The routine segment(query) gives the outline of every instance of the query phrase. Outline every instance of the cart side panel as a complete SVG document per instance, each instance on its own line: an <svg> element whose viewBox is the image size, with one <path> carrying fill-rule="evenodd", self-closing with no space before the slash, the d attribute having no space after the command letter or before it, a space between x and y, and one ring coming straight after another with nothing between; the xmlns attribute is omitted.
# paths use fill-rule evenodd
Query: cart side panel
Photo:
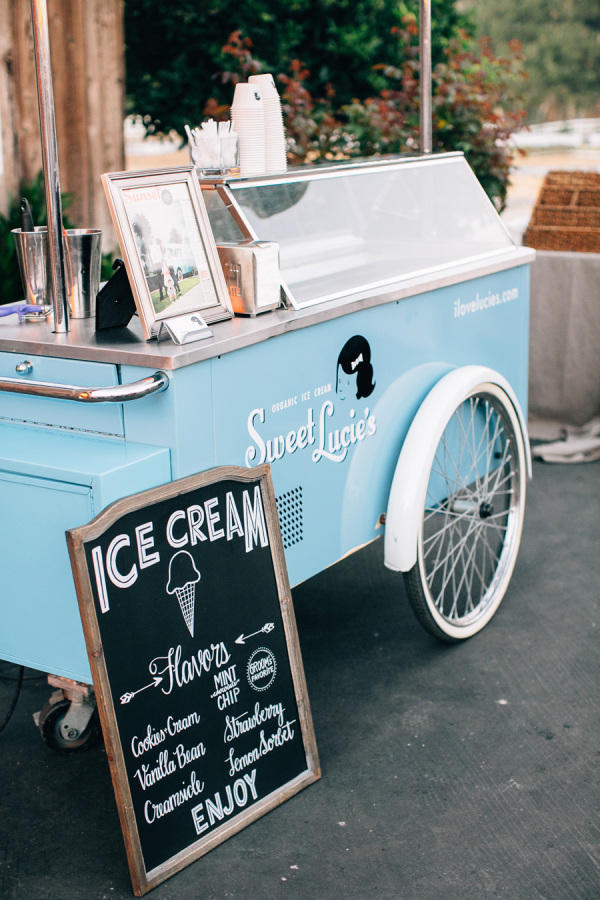
<svg viewBox="0 0 600 900"><path fill-rule="evenodd" d="M271 465L290 580L294 585L330 565L351 550L380 535L379 517L385 510L394 469L406 432L419 405L435 382L453 367L478 363L496 369L508 379L525 409L527 397L528 314L528 266L521 266L319 324L213 360L216 464Z"/></svg>
<svg viewBox="0 0 600 900"><path fill-rule="evenodd" d="M124 423L126 440L170 448L173 479L184 477L212 467L215 463L213 435L212 359L168 373L169 385L167 390L139 402L123 404ZM154 371L131 366L122 366L121 377L124 384L150 375ZM235 384L230 390L235 391Z"/></svg>

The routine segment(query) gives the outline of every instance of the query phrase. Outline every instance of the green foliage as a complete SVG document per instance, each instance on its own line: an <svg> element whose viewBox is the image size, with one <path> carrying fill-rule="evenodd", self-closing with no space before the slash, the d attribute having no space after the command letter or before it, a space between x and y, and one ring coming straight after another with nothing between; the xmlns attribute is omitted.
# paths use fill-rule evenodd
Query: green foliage
<svg viewBox="0 0 600 900"><path fill-rule="evenodd" d="M432 131L434 151L462 151L491 199L501 211L505 203L513 152L508 143L509 135L523 123L524 111L519 106L518 90L523 80L522 62L518 41L512 44L508 56L500 58L495 57L486 38L474 43L464 31L448 43L442 60L432 68ZM376 96L353 100L339 109L334 107L330 98L314 100L306 89L306 71L298 64L292 66L292 76L278 76L284 87L283 98L291 160L297 162L324 157L414 153L419 150L420 122L418 31L414 17L406 16L403 27L393 30L404 61L401 67L381 64L377 67L387 86Z"/></svg>
<svg viewBox="0 0 600 900"><path fill-rule="evenodd" d="M417 18L420 0L290 0L283 12L274 0L250 0L235 11L236 32L223 36L231 21L231 7L222 0L201 8L191 0L171 9L153 0L126 2L127 82L130 110L142 114L148 133L173 130L182 134L185 122L196 124L207 114L219 119L228 117L233 84L255 72L272 71L280 85L288 139L288 158L295 163L335 157L414 152L419 149L419 74ZM488 42L474 43L470 21L460 16L453 0L432 0L433 132L434 150L462 150L491 198L500 209L504 206L512 154L505 141L522 120L517 89L522 74L519 54L515 44L505 57L495 58Z"/></svg>
<svg viewBox="0 0 600 900"><path fill-rule="evenodd" d="M294 60L301 60L306 73L305 86L312 95L319 97L334 93L337 106L351 102L354 97L363 98L385 88L385 80L374 66L383 59L394 65L402 64L392 30L401 25L404 15L418 12L419 0L286 0L247 0L233 9L229 0L211 0L206 4L193 0L180 0L175 4L166 4L158 0L126 0L125 9L127 112L142 115L148 133L168 133L173 130L183 136L185 123L199 123L203 118L207 101L212 97L211 111L231 103L232 84L252 71L228 51L229 35L235 27L244 37L258 71L288 72ZM439 61L458 27L469 24L456 10L454 0L432 0L432 51L434 63Z"/></svg>
<svg viewBox="0 0 600 900"><path fill-rule="evenodd" d="M476 43L463 34L450 42L443 61L432 68L432 131L434 151L462 151L477 175L483 187L500 210L504 207L513 153L507 142L510 135L523 122L524 112L519 107L518 89L523 77L518 42L512 45L509 57L495 58L488 41L483 39ZM362 103L355 102L343 110L346 115L346 128L356 139L356 150L359 154L411 152L419 148L419 69L416 26L408 18L405 28L396 33L404 48L405 62L401 68L382 66L381 70L388 80L388 86L375 98L368 98Z"/></svg>
<svg viewBox="0 0 600 900"><path fill-rule="evenodd" d="M112 253L102 254L101 262L101 266L100 281L101 283L109 280L114 273L112 267L114 260Z"/></svg>
<svg viewBox="0 0 600 900"><path fill-rule="evenodd" d="M503 54L511 38L517 34L523 45L524 65L528 75L528 81L523 90L524 102L530 121L540 121L600 113L600 3L596 0L563 0L559 3L548 0L484 0L468 0L467 4L474 16L478 32L489 36L497 52Z"/></svg>

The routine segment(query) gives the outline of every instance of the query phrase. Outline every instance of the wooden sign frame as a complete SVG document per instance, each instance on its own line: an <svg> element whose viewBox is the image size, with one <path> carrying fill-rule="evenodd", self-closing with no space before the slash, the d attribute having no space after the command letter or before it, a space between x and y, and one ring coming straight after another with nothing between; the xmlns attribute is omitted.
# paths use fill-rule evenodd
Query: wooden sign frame
<svg viewBox="0 0 600 900"><path fill-rule="evenodd" d="M125 498L110 505L88 524L68 531L66 535L103 733L134 892L137 897L142 895L319 778L321 774L294 614L269 466L265 465L250 469L235 467L221 467ZM106 531L128 515L221 482L228 482L258 486L265 516L270 557L272 562L281 619L285 636L285 645L297 711L300 734L295 737L294 760L304 754L307 766L290 780L245 806L231 818L184 847L160 864L147 870L134 805L123 745L115 705L115 694L112 688L101 635L103 609L100 603L98 573L90 563L90 544L101 540ZM145 695L144 703L151 702L154 695L149 691ZM268 638L263 635L260 643L268 643ZM128 702L124 694L119 702Z"/></svg>

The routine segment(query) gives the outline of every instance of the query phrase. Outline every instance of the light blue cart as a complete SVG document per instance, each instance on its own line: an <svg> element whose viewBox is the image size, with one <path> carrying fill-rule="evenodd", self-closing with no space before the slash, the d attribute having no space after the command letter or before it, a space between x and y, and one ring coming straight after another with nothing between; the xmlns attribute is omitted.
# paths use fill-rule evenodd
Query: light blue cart
<svg viewBox="0 0 600 900"><path fill-rule="evenodd" d="M507 589L519 547L530 461L526 431L529 267L533 252L514 245L460 153L423 158L320 167L277 177L202 184L216 240L227 241L250 237L279 242L286 307L252 318L237 318L212 326L213 338L182 346L142 339L137 321L119 332L95 334L92 320L74 320L68 334L52 334L49 325L0 320L0 556L3 574L0 607L0 658L50 673L57 690L39 721L46 738L57 747L84 746L93 705L86 687L91 677L64 536L65 530L85 523L115 499L215 466L271 464L290 583L295 585L385 533L385 562L404 574L409 598L422 624L447 642L468 638L490 621ZM124 549L116 562L125 571L132 565Z"/></svg>

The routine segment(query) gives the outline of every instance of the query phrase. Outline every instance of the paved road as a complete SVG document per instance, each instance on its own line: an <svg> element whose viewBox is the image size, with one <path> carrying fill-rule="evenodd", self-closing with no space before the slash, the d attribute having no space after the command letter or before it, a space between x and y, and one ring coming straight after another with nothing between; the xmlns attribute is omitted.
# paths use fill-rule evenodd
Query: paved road
<svg viewBox="0 0 600 900"><path fill-rule="evenodd" d="M600 520L600 464L561 466L537 464L529 493L524 540L509 595L491 625L479 637L457 647L443 647L422 631L407 606L400 580L382 568L380 541L294 590L294 598L323 774L319 781L153 891L155 900L220 900L224 898L322 900L454 900L542 900L596 900L600 895L598 752L600 747L598 637L600 631L598 528ZM100 748L82 754L58 755L40 742L30 717L49 695L43 679L27 680L13 719L0 738L0 896L5 900L100 900L132 897L104 750ZM0 683L0 720L15 688L5 665Z"/></svg>

